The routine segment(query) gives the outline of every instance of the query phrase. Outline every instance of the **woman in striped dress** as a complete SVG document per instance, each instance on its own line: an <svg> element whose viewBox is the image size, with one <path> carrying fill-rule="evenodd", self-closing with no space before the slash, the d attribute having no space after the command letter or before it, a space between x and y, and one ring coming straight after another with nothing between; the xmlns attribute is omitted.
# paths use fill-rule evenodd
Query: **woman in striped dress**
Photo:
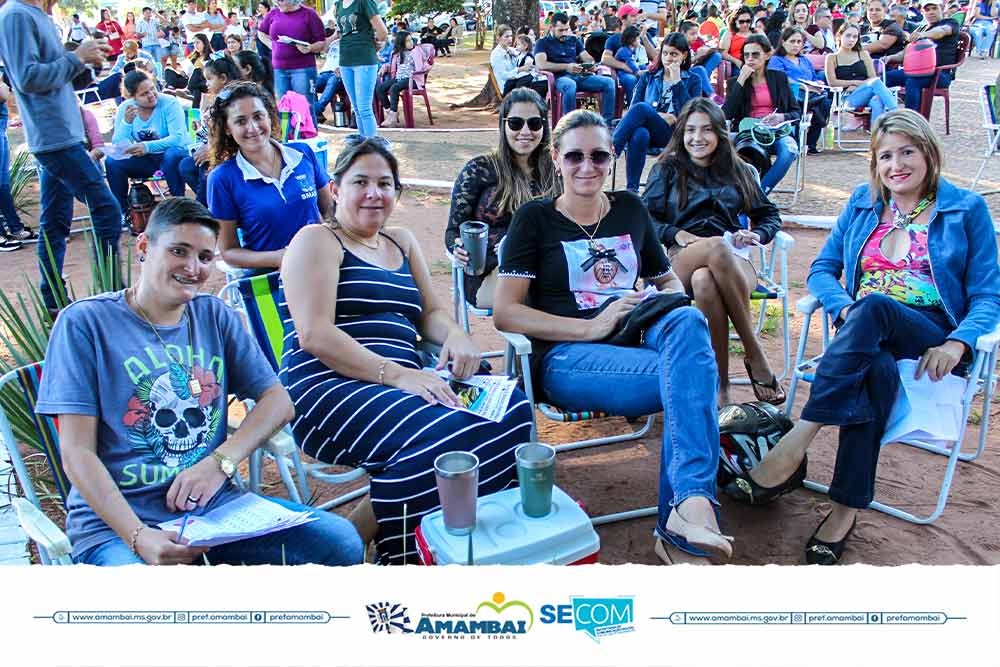
<svg viewBox="0 0 1000 667"><path fill-rule="evenodd" d="M286 333L280 378L295 403L294 438L305 453L327 463L364 467L371 476L370 502L363 502L350 516L365 541L374 539L379 563L416 562L413 529L424 516L440 507L432 463L441 452L460 450L474 452L480 460L479 495L484 495L517 485L513 448L529 439L531 408L523 393L515 391L499 424L453 408L458 400L444 379L423 370L416 348L417 336L442 345L439 369L450 363L454 376L467 377L479 368L480 354L470 339L450 317L447 306L434 295L427 264L413 235L406 228L385 226L401 189L396 159L378 143L368 139L340 153L332 177L337 221L303 228L290 243L283 261L281 311Z"/></svg>

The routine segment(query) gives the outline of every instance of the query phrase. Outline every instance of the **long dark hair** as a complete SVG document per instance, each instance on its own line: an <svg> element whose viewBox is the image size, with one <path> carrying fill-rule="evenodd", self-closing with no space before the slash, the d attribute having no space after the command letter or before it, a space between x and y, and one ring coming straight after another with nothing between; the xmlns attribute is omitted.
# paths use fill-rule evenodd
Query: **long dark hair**
<svg viewBox="0 0 1000 667"><path fill-rule="evenodd" d="M780 40L775 53L778 56L786 57L788 54L784 44L787 39L796 34L801 34L803 38L803 49L807 36L806 31L801 28L801 27L793 25L785 28L780 35ZM800 51L799 56L803 55L803 51Z"/></svg>
<svg viewBox="0 0 1000 667"><path fill-rule="evenodd" d="M738 8L730 17L729 22L729 29L732 34L736 34L739 30L736 22L739 17L744 14L748 15L751 21L750 28L747 29L752 31L752 23L754 16L754 12L750 7L743 5Z"/></svg>
<svg viewBox="0 0 1000 667"><path fill-rule="evenodd" d="M533 180L538 183L541 197L553 198L559 195L559 183L550 152L550 129L548 123L548 109L543 99L534 90L524 87L515 89L505 96L499 108L499 141L498 148L488 155L498 176L498 211L513 214L521 205L535 198L531 186ZM539 115L543 120L542 137L540 142L529 157L529 165L534 177L529 174L524 174L517 164L513 153L506 138L505 124L513 106L519 103L529 103L535 106Z"/></svg>
<svg viewBox="0 0 1000 667"><path fill-rule="evenodd" d="M204 34L199 33L194 36L194 41L201 42L203 49L200 55L194 48L189 56L189 58L194 66L202 66L206 60L208 60L213 51L212 47L209 40Z"/></svg>
<svg viewBox="0 0 1000 667"><path fill-rule="evenodd" d="M660 71L663 67L663 49L669 45L685 55L680 66L682 71L688 71L692 63L692 58L689 43L685 35L681 32L671 32L663 40L658 51L655 63L650 67L650 71L654 73Z"/></svg>
<svg viewBox="0 0 1000 667"><path fill-rule="evenodd" d="M213 168L236 155L239 150L239 146L228 130L228 108L237 100L251 97L260 99L270 119L271 129L271 137L281 142L280 125L276 106L273 96L256 83L245 81L237 81L226 85L213 102L209 131L209 148L210 160Z"/></svg>
<svg viewBox="0 0 1000 667"><path fill-rule="evenodd" d="M677 175L676 185L679 195L679 205L682 209L687 206L688 180L692 178L700 179L700 175L706 172L717 179L732 182L739 192L744 210L753 206L758 188L750 167L737 155L726 126L726 120L721 107L708 98L698 97L692 99L684 106L679 115L670 142L660 158L666 166L672 167ZM707 170L695 164L691 159L684 144L685 129L688 120L693 113L703 113L707 115L717 139L717 145Z"/></svg>
<svg viewBox="0 0 1000 667"><path fill-rule="evenodd" d="M206 76L209 70L217 76L225 76L227 79L227 84L236 81L244 79L242 72L234 61L228 55L222 57L214 58L210 58L205 61L202 68Z"/></svg>
<svg viewBox="0 0 1000 667"><path fill-rule="evenodd" d="M398 54L403 52L405 49L406 38L410 37L410 33L406 31L400 31L396 33L393 46L393 54Z"/></svg>
<svg viewBox="0 0 1000 667"><path fill-rule="evenodd" d="M274 97L274 82L273 69L269 60L262 59L256 52L249 50L243 50L238 53L236 57L240 66L250 69L248 79L262 86Z"/></svg>

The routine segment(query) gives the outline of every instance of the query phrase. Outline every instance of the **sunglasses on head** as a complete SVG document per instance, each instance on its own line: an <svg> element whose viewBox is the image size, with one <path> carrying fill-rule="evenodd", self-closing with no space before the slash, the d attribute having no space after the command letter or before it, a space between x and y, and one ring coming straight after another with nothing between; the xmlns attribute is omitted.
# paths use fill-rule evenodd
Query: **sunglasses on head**
<svg viewBox="0 0 1000 667"><path fill-rule="evenodd" d="M542 117L536 116L525 118L514 116L510 116L505 119L507 125L510 130L514 132L520 131L527 122L528 129L532 132L536 132L541 131L544 125L544 121Z"/></svg>
<svg viewBox="0 0 1000 667"><path fill-rule="evenodd" d="M573 166L580 166L585 160L589 159L596 168L602 168L608 165L612 158L612 153L605 150L597 150L588 155L579 150L572 150L562 154L562 159Z"/></svg>

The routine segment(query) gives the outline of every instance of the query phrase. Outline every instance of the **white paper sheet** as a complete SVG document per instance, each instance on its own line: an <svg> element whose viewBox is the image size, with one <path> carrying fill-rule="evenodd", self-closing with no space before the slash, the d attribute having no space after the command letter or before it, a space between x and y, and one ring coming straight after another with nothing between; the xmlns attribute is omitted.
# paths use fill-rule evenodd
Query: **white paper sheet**
<svg viewBox="0 0 1000 667"><path fill-rule="evenodd" d="M182 522L184 526L183 537L187 539L190 546L215 546L268 534L314 521L316 517L309 512L295 512L255 494L247 493L241 497L203 515L188 515L186 519L182 517L158 524L159 529L180 533Z"/></svg>
<svg viewBox="0 0 1000 667"><path fill-rule="evenodd" d="M963 415L962 400L966 387L966 380L951 374L934 383L926 373L918 380L913 379L919 360L905 359L897 361L901 382L881 441L883 445L892 442L928 442L944 445L958 440Z"/></svg>

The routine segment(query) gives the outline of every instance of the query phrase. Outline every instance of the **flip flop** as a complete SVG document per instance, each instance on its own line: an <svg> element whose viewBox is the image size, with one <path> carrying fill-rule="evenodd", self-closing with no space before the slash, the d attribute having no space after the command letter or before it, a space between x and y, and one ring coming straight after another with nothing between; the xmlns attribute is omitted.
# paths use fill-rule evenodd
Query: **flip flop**
<svg viewBox="0 0 1000 667"><path fill-rule="evenodd" d="M748 360L744 358L744 365L755 396L757 400L778 406L783 405L786 399L785 391L778 381L777 377L772 372L770 382L765 383L754 378ZM770 399L762 397L762 390L766 390L773 395Z"/></svg>

